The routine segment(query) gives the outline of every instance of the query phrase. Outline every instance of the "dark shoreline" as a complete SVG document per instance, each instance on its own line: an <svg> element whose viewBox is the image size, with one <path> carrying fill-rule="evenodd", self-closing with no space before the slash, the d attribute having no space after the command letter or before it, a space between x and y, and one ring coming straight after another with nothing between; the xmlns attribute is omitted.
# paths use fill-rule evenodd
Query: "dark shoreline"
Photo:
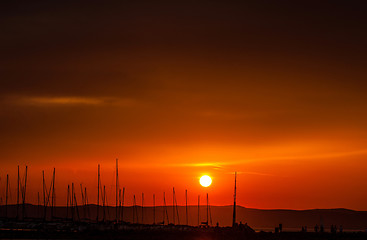
<svg viewBox="0 0 367 240"><path fill-rule="evenodd" d="M308 232L304 233L300 232L290 232L274 233L266 232L252 233L250 234L245 232L228 229L214 229L210 230L206 229L198 229L194 231L186 231L168 230L135 230L113 231L95 231L79 232L37 231L0 230L0 239L115 239L130 240L134 239L171 240L169 239L178 240L194 239L213 240L225 240L238 239L261 240L312 240L326 240L335 239L346 240L353 239L360 240L367 239L367 233L363 232L331 233L322 233Z"/></svg>
<svg viewBox="0 0 367 240"><path fill-rule="evenodd" d="M346 209L321 209L299 210L286 210L282 209L274 210L254 209L237 206L237 222L246 223L253 228L266 231L270 230L273 231L279 224L283 224L283 230L292 231L301 231L302 226L307 226L309 232L313 231L314 227L323 224L326 231L330 231L330 225L336 225L339 230L340 225L346 231L358 231L367 229L367 211L357 211ZM25 213L23 216L22 205L19 209L19 214L17 214L17 205L12 204L7 206L7 211L4 205L0 206L0 220L21 220L38 222L47 221L60 221L65 220L77 222L96 222L98 212L99 212L99 220L112 221L116 221L115 213L116 209L112 206L107 206L104 208L106 213L104 217L102 205L97 212L97 205L91 204L74 206L74 215L70 207L60 206L55 207L52 215L50 206L45 210L44 205L39 205L25 204ZM134 221L133 212L133 207L129 206L125 206L120 221L150 224L162 222L162 218L163 206L155 206L156 218L153 218L153 207L149 206L144 207L144 223L141 216L142 210L141 206L137 206L139 218ZM232 226L232 216L233 206L211 206L211 216L213 220L211 225L215 225L218 223L220 227ZM198 211L197 206L190 205L188 208L188 225L197 226L198 220ZM186 223L185 213L185 206L178 206L181 223ZM171 221L168 223L173 223L172 214L172 207L168 205L167 210ZM206 210L203 206L200 213L201 216L206 216ZM203 217L201 221L207 220ZM175 224L180 224L177 220ZM167 225L167 218L165 222Z"/></svg>

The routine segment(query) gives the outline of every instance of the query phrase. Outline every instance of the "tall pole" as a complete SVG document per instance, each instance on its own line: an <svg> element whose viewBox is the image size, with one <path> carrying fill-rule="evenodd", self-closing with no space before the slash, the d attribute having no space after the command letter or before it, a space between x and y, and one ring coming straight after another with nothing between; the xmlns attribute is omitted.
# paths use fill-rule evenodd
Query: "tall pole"
<svg viewBox="0 0 367 240"><path fill-rule="evenodd" d="M84 196L85 200L85 208L87 212L88 210L88 220L92 219L90 217L90 207L88 205L88 198L87 193L87 189L85 186L85 192Z"/></svg>
<svg viewBox="0 0 367 240"><path fill-rule="evenodd" d="M133 223L135 223L135 214L136 202L135 198L136 200L135 195L134 193L133 200Z"/></svg>
<svg viewBox="0 0 367 240"><path fill-rule="evenodd" d="M187 188L185 191L185 195L186 209L186 225L188 225L188 204L187 197L188 199L187 192Z"/></svg>
<svg viewBox="0 0 367 240"><path fill-rule="evenodd" d="M119 213L118 218L120 223L121 213L120 214L121 211L121 192L122 194L121 189L119 189L119 208L118 215Z"/></svg>
<svg viewBox="0 0 367 240"><path fill-rule="evenodd" d="M7 174L6 189L6 193L5 208L5 217L7 218L8 203L8 199L9 185L9 175Z"/></svg>
<svg viewBox="0 0 367 240"><path fill-rule="evenodd" d="M163 195L164 203L164 209L163 213L166 215L163 215L167 217L167 224L169 224L169 220L167 208L166 200L165 195L165 191ZM164 216L163 221L164 223L165 218Z"/></svg>
<svg viewBox="0 0 367 240"><path fill-rule="evenodd" d="M71 212L72 218L74 221L75 208L76 210L75 206L76 206L76 202L73 200L76 200L74 190L74 183L72 183L71 196ZM75 203L75 204L74 206L74 201Z"/></svg>
<svg viewBox="0 0 367 240"><path fill-rule="evenodd" d="M198 195L198 226L200 226L200 195Z"/></svg>
<svg viewBox="0 0 367 240"><path fill-rule="evenodd" d="M235 180L234 193L234 197L233 212L233 218L232 227L235 227L236 223L236 186L237 172L235 172Z"/></svg>
<svg viewBox="0 0 367 240"><path fill-rule="evenodd" d="M163 194L164 203L163 206L163 224L164 226L165 218L165 204L166 206L165 199L165 191Z"/></svg>
<svg viewBox="0 0 367 240"><path fill-rule="evenodd" d="M24 186L23 197L22 195L23 199L23 206L22 213L23 217L22 217L24 220L25 216L25 205L26 195L27 179L27 167L26 165L25 174L25 179Z"/></svg>
<svg viewBox="0 0 367 240"><path fill-rule="evenodd" d="M20 180L19 165L18 166L17 170L18 172L17 187L17 206L16 217L18 220L19 216L19 192Z"/></svg>
<svg viewBox="0 0 367 240"><path fill-rule="evenodd" d="M121 220L123 223L124 219L124 203L125 191L125 187L123 187L122 198L122 203L121 216Z"/></svg>
<svg viewBox="0 0 367 240"><path fill-rule="evenodd" d="M55 167L53 172L52 187L51 202L52 207L51 210L51 218L55 217L54 216L54 212L55 200Z"/></svg>
<svg viewBox="0 0 367 240"><path fill-rule="evenodd" d="M42 171L43 183L43 197L44 213L44 221L46 221L47 208L46 205L46 198L45 193L46 195L45 191L46 191L45 181L44 170Z"/></svg>
<svg viewBox="0 0 367 240"><path fill-rule="evenodd" d="M69 208L70 193L70 186L68 183L67 194L67 203L66 216L66 220L68 218Z"/></svg>
<svg viewBox="0 0 367 240"><path fill-rule="evenodd" d="M142 204L141 208L142 214L142 224L144 224L144 193L142 193Z"/></svg>
<svg viewBox="0 0 367 240"><path fill-rule="evenodd" d="M155 194L153 194L153 224L155 224Z"/></svg>
<svg viewBox="0 0 367 240"><path fill-rule="evenodd" d="M37 193L37 218L41 217L40 216L39 212L40 208L40 195L38 191Z"/></svg>
<svg viewBox="0 0 367 240"><path fill-rule="evenodd" d="M85 199L84 195L83 188L82 184L80 184L81 195L82 201L81 205L83 206L83 213L84 219L86 218L86 214L85 203Z"/></svg>
<svg viewBox="0 0 367 240"><path fill-rule="evenodd" d="M116 222L118 222L118 190L119 186L118 181L118 160L116 157Z"/></svg>
<svg viewBox="0 0 367 240"><path fill-rule="evenodd" d="M100 196L99 198L100 188L100 166L98 163L98 180L97 187L98 191L97 196L97 215L96 219L98 223L99 220L99 202Z"/></svg>
<svg viewBox="0 0 367 240"><path fill-rule="evenodd" d="M207 196L207 226L209 223L209 205L208 192L206 198Z"/></svg>
<svg viewBox="0 0 367 240"><path fill-rule="evenodd" d="M80 217L78 207L76 196L76 195L74 191L74 197L75 207L77 215L77 217L78 221L80 221Z"/></svg>
<svg viewBox="0 0 367 240"><path fill-rule="evenodd" d="M177 217L177 221L178 225L180 225L180 221L178 208L176 194L175 195L175 199L174 197L175 203L175 205Z"/></svg>
<svg viewBox="0 0 367 240"><path fill-rule="evenodd" d="M175 191L173 186L173 193L172 197L173 195L172 207L173 221L173 225L175 225L175 200L174 202L175 198Z"/></svg>
<svg viewBox="0 0 367 240"><path fill-rule="evenodd" d="M103 193L103 221L107 220L106 219L105 203L106 197L106 191L105 186L104 184Z"/></svg>

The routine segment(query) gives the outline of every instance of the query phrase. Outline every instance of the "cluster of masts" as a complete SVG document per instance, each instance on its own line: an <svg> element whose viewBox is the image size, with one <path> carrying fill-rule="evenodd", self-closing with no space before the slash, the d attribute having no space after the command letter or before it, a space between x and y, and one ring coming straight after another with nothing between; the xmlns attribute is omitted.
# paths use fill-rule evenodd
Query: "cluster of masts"
<svg viewBox="0 0 367 240"><path fill-rule="evenodd" d="M82 203L78 205L74 183L72 183L67 189L66 219L90 221L91 219L90 208L88 208L88 201L87 188L80 185ZM44 171L42 171L43 187L43 219L46 221L49 206L51 209L51 219L56 219L55 214L56 198L55 189L56 171L54 167L51 183L48 188L46 183ZM26 210L25 206L26 200L27 174L28 168L26 165L23 181L20 176L19 167L18 165L17 195L16 216L18 220L25 219L26 214ZM107 204L106 185L102 187L100 173L100 166L98 163L98 181L96 221L98 222L102 221L102 222L106 221L106 208L108 212ZM116 223L124 223L124 214L125 186L121 189L119 185L118 164L118 159L116 159L116 190L115 194L116 198L115 207L115 219ZM212 225L211 210L209 203L209 197L207 192L206 197L206 221L200 221L200 195L198 195L197 216L197 226L207 226ZM157 224L161 225L170 224L166 201L166 196L164 191L163 196L163 220L160 222L156 222L156 213L155 194L153 194L153 224ZM175 190L173 186L172 205L172 224L175 225L177 220L177 224L181 225ZM135 194L133 196L133 223L139 223L138 207ZM8 197L10 189L9 175L7 175L6 184L5 215L6 219L8 216ZM235 173L234 201L233 208L233 226L236 226L236 183L237 173ZM189 226L188 194L186 189L185 192L185 206L186 220L185 224ZM144 223L144 193L142 193L141 200L141 223ZM78 206L83 206L84 219L80 218L79 210ZM41 205L39 192L37 193L38 207L38 216ZM100 200L102 200L102 216L100 216ZM20 215L20 206L22 206L22 215ZM20 201L22 201L22 205L20 205Z"/></svg>
<svg viewBox="0 0 367 240"><path fill-rule="evenodd" d="M28 167L26 166L25 170L25 174L23 180L23 182L20 176L20 172L19 165L17 171L18 176L17 181L17 199L16 218L18 219L23 218L24 220L25 216L25 209L26 195L27 179ZM8 213L8 202L9 198L10 186L9 176L7 173L6 182L6 188L5 207L5 216L7 219ZM20 201L22 201L22 215L20 215Z"/></svg>

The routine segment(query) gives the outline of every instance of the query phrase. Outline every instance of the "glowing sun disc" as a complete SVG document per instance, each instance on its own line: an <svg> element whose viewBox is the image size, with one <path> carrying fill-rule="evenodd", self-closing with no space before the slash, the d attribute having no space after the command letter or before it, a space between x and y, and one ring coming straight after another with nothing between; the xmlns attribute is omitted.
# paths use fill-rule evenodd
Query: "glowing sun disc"
<svg viewBox="0 0 367 240"><path fill-rule="evenodd" d="M204 187L209 187L211 185L212 181L211 177L207 175L203 175L200 179L200 184Z"/></svg>

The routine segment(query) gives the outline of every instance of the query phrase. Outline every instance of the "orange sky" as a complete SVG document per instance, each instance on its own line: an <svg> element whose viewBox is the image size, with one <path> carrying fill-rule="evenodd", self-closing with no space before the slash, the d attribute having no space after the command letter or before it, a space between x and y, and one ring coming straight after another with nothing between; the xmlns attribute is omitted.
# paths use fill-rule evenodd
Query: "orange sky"
<svg viewBox="0 0 367 240"><path fill-rule="evenodd" d="M179 204L184 204L184 190L189 189L189 204L196 204L197 195L209 192L211 203L217 205L232 204L234 171L238 172L238 202L241 206L260 208L287 208L298 209L342 207L366 211L367 129L366 87L364 14L358 5L343 5L286 3L265 5L257 3L185 3L114 3L110 5L63 3L27 3L3 6L0 25L2 29L0 63L0 195L4 199L6 173L10 174L11 186L16 186L16 165L29 166L28 202L35 202L41 185L41 171L45 169L48 182L51 178L52 168L56 167L57 179L56 186L57 204L65 204L67 183L87 186L91 203L96 203L97 165L102 164L102 182L107 187L109 203L114 203L114 160L119 157L120 169L120 185L126 187L126 202L131 205L133 193L140 197L144 191L147 204L152 204L152 193L157 194L157 204L161 204L164 190L170 205L172 186L176 189ZM200 187L198 179L203 173L213 177L213 185L207 189ZM12 187L12 202L15 195Z"/></svg>

